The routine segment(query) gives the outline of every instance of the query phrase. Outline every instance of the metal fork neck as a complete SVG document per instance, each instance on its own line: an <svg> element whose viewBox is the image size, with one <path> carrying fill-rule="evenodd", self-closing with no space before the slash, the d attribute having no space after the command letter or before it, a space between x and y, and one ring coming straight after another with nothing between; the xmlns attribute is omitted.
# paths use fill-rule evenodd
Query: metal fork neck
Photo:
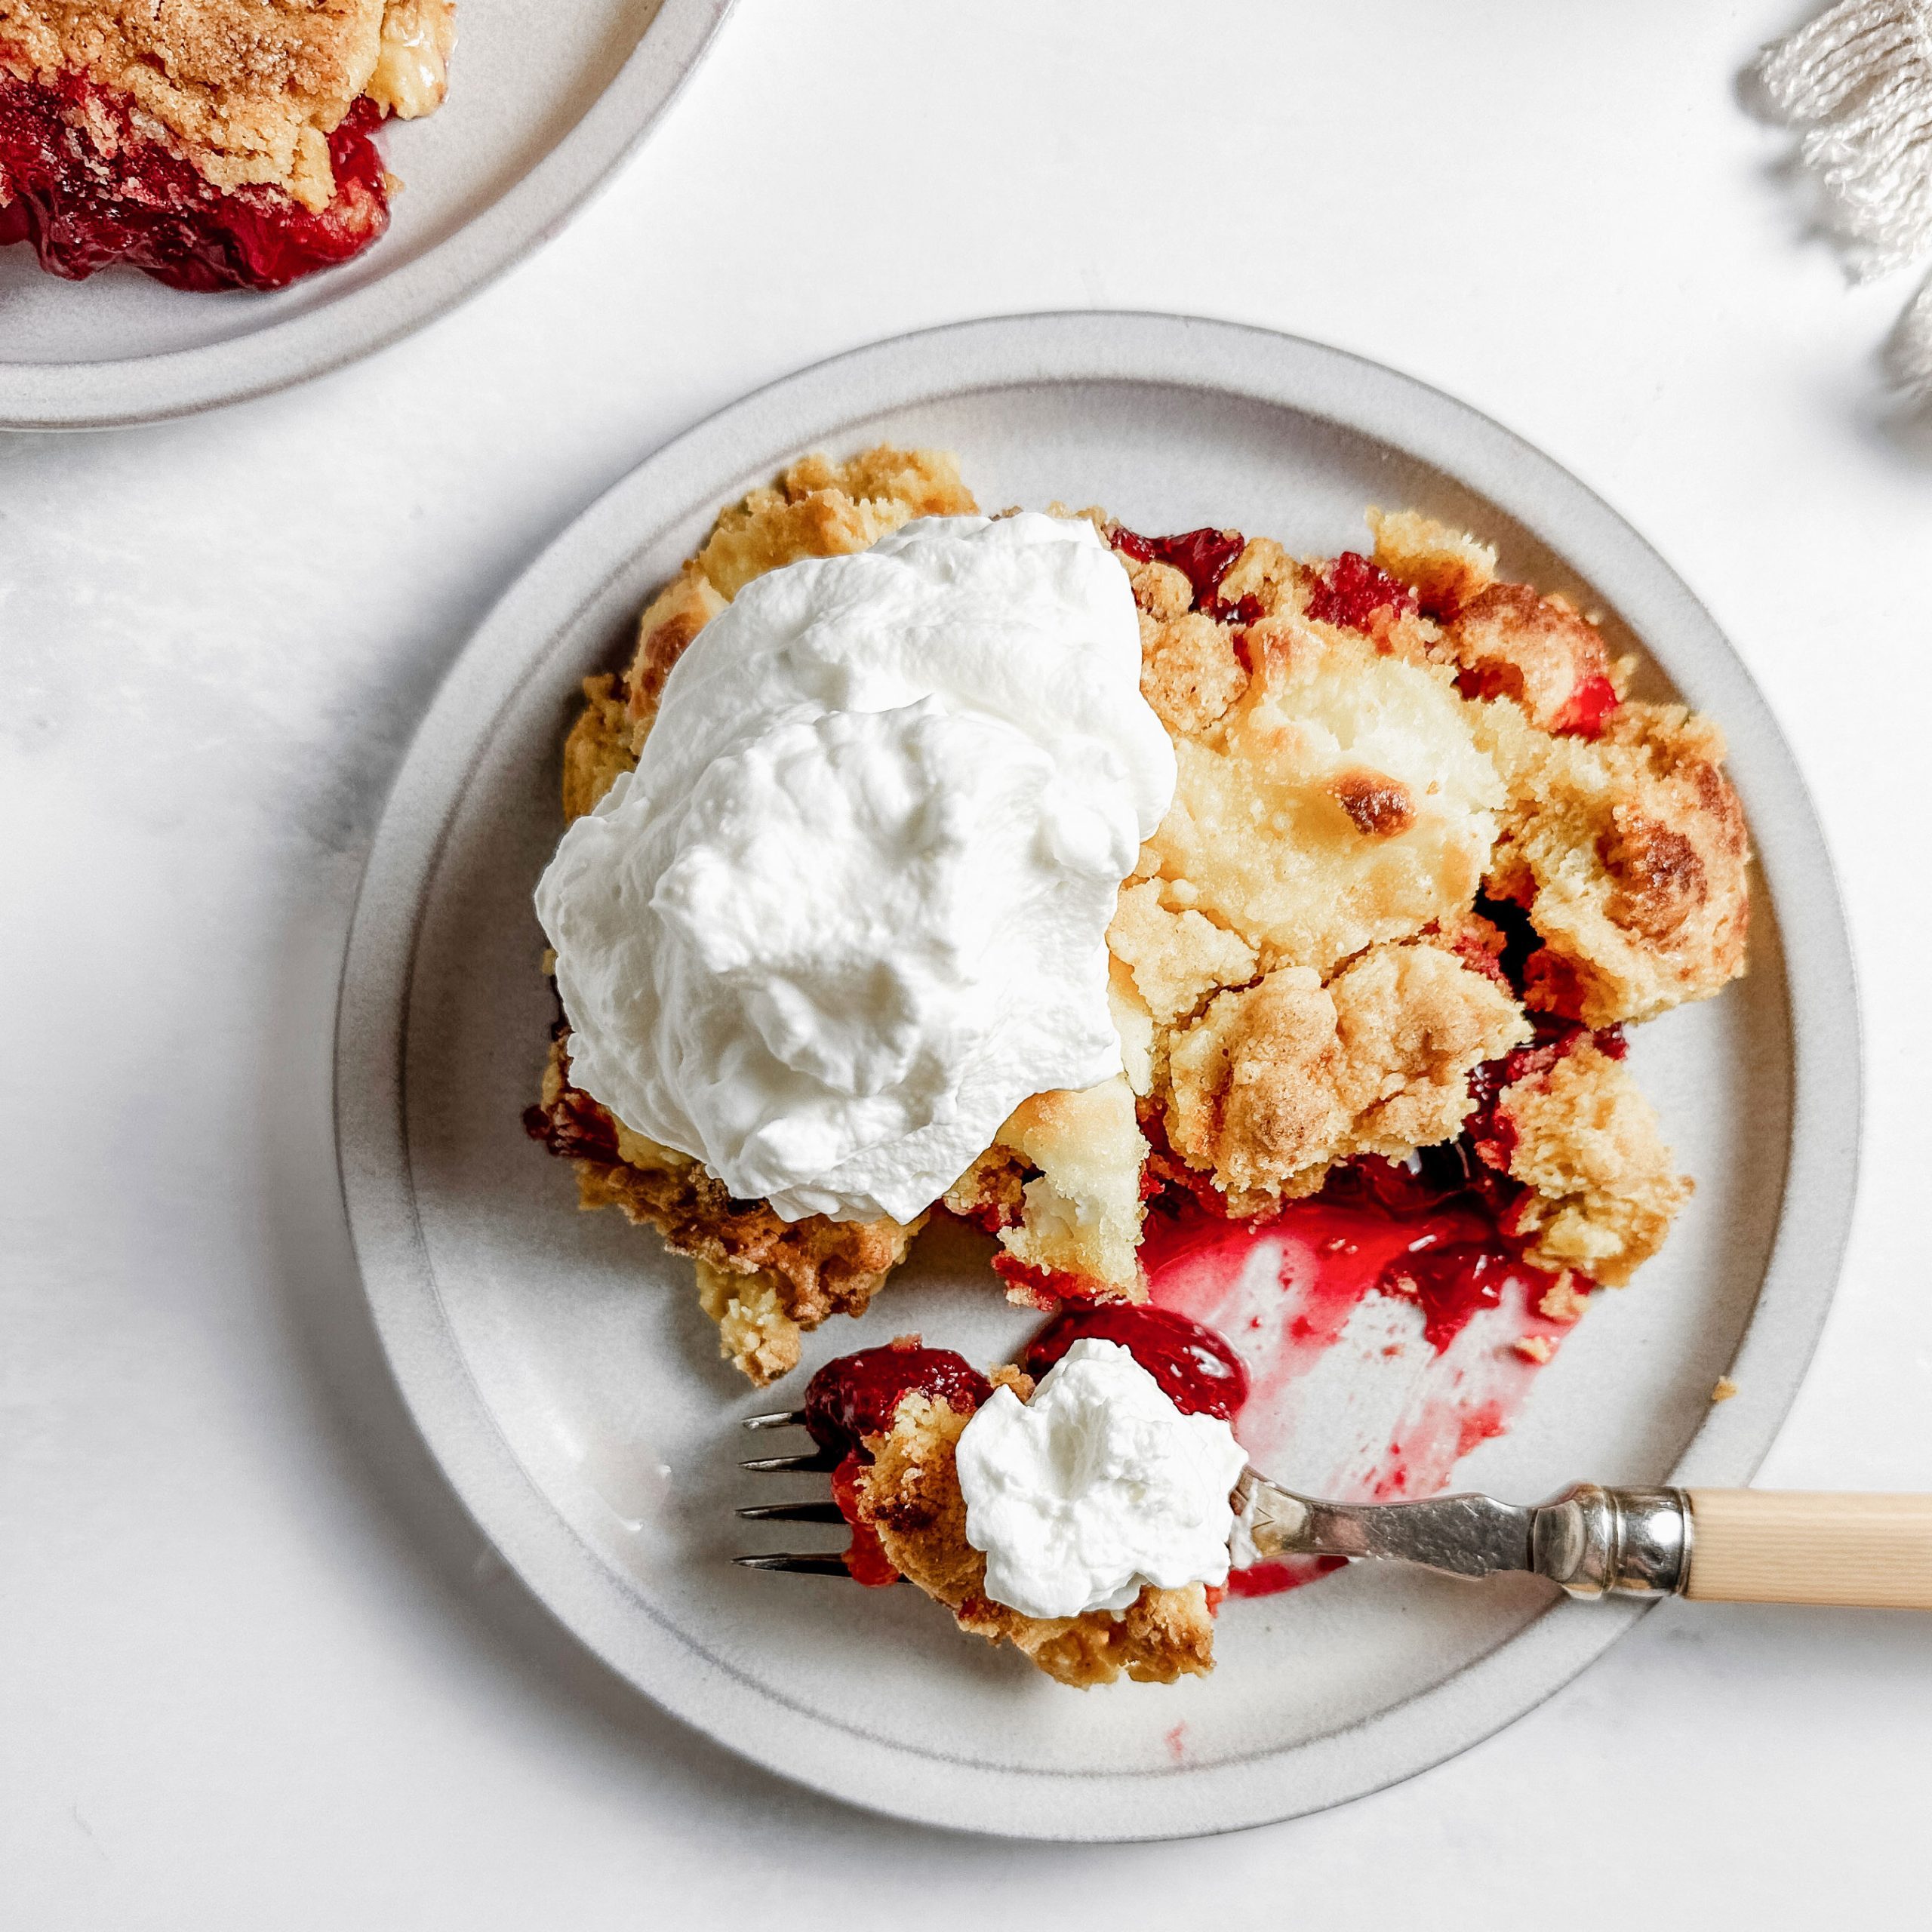
<svg viewBox="0 0 1932 1932"><path fill-rule="evenodd" d="M1689 1579L1693 1519L1684 1491L1673 1488L1614 1488L1585 1484L1574 1486L1532 1512L1532 1567L1575 1597L1592 1598L1610 1594L1643 1598L1681 1594Z"/></svg>
<svg viewBox="0 0 1932 1932"><path fill-rule="evenodd" d="M1688 1581L1692 1536L1691 1513L1684 1492L1674 1488L1614 1488L1578 1484L1538 1507L1511 1505L1481 1494L1460 1494L1398 1503L1354 1504L1321 1501L1283 1490L1250 1470L1235 1492L1238 1520L1232 1546L1237 1565L1277 1555L1313 1555L1407 1561L1469 1579L1512 1571L1542 1574L1577 1598L1663 1596L1681 1592Z"/></svg>

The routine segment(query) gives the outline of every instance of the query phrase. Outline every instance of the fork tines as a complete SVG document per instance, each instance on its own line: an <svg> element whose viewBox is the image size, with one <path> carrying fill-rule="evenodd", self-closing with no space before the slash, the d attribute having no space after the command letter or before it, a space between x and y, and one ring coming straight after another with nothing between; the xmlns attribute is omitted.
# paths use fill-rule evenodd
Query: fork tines
<svg viewBox="0 0 1932 1932"><path fill-rule="evenodd" d="M806 1454L752 1459L740 1461L740 1468L755 1473L827 1473L837 1467L840 1457L821 1450Z"/></svg>
<svg viewBox="0 0 1932 1932"><path fill-rule="evenodd" d="M837 1577L849 1580L850 1574L842 1554L788 1554L740 1556L732 1559L738 1566L764 1571Z"/></svg>
<svg viewBox="0 0 1932 1932"><path fill-rule="evenodd" d="M850 1580L843 1552L781 1552L735 1557L734 1561L742 1567L788 1574L838 1577ZM777 1521L838 1525L845 1521L835 1502L819 1500L744 1506L736 1512L740 1519L749 1521ZM755 1474L827 1473L837 1467L840 1457L815 1447L806 1454L749 1459L739 1466ZM761 1414L744 1419L743 1427L755 1431L801 1426L806 1420L803 1410Z"/></svg>
<svg viewBox="0 0 1932 1932"><path fill-rule="evenodd" d="M836 1503L829 1500L795 1502L741 1507L736 1512L740 1519L749 1521L784 1521L832 1524L841 1524L844 1519Z"/></svg>

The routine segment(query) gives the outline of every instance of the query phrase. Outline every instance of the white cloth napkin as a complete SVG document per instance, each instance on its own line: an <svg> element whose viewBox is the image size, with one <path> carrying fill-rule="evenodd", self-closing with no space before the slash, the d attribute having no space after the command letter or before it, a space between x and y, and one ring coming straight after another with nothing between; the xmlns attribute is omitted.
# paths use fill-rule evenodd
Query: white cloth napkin
<svg viewBox="0 0 1932 1932"><path fill-rule="evenodd" d="M1764 50L1755 69L1770 109L1786 125L1803 131L1800 158L1822 188L1829 221L1844 245L1851 270L1860 280L1893 271L1932 254L1932 0L1843 0L1803 29ZM1901 384L1918 395L1932 395L1932 280L1927 281L1907 309L1888 347L1887 361Z"/></svg>

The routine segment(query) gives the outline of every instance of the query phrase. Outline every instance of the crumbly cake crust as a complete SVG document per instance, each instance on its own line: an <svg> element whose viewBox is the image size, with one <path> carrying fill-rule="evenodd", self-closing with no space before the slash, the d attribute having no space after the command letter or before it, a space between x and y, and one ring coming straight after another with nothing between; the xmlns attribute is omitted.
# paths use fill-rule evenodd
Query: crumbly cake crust
<svg viewBox="0 0 1932 1932"><path fill-rule="evenodd" d="M1721 769L1724 740L1715 724L1681 706L1626 700L1594 741L1536 732L1514 706L1484 706L1483 736L1510 789L1489 886L1494 897L1522 905L1543 943L1529 966L1528 1004L1598 1027L1646 1020L1682 1002L1712 996L1746 968L1749 844L1741 808Z"/></svg>
<svg viewBox="0 0 1932 1932"><path fill-rule="evenodd" d="M1651 1105L1624 1066L1584 1036L1546 1071L1536 1072L1503 1090L1498 1113L1512 1137L1506 1171L1531 1191L1517 1206L1512 1232L1527 1239L1526 1259L1555 1273L1570 1269L1606 1286L1622 1286L1661 1247L1672 1222L1690 1197L1693 1184L1675 1174Z"/></svg>
<svg viewBox="0 0 1932 1932"><path fill-rule="evenodd" d="M1713 993L1743 969L1749 848L1715 727L1681 708L1635 700L1595 626L1564 601L1499 578L1491 547L1413 512L1370 512L1376 558L1305 564L1270 540L1218 533L1228 564L1211 593L1095 509L1080 512L1117 546L1140 614L1143 692L1177 745L1177 801L1122 889L1107 941L1125 1075L1084 1094L1042 1094L1022 1105L943 1204L998 1238L995 1266L1016 1300L1145 1297L1137 1251L1146 1193L1177 1180L1226 1215L1258 1217L1318 1189L1335 1163L1367 1153L1398 1158L1461 1132L1476 1106L1472 1075L1531 1039L1530 1008L1570 1036L1533 1052L1496 1103L1490 1159L1522 1189L1508 1232L1555 1280L1543 1312L1570 1319L1595 1284L1623 1283L1657 1247L1688 1195L1635 1081L1588 1035ZM878 448L840 466L811 457L721 517L706 543L644 614L629 670L590 681L563 761L566 812L587 811L638 755L670 669L697 633L752 577L801 558L854 552L915 516L969 513L974 506L949 456ZM865 1305L911 1240L896 1224L782 1223L758 1204L730 1203L695 1164L626 1137L620 1160L580 1164L586 1205L614 1202L694 1257L726 1355L761 1383L796 1363L800 1330ZM1527 914L1522 1003L1500 964L1507 943L1483 905Z"/></svg>
<svg viewBox="0 0 1932 1932"><path fill-rule="evenodd" d="M311 211L326 208L335 189L327 137L365 93L398 115L425 113L440 101L454 31L454 0L305 0L302 5L273 5L271 0L0 0L0 66L43 87L75 75L133 105L135 131L180 152L216 188L278 188ZM98 142L118 142L119 130L106 123L91 130Z"/></svg>
<svg viewBox="0 0 1932 1932"><path fill-rule="evenodd" d="M632 1222L654 1227L672 1251L692 1257L697 1267L700 1306L719 1325L721 1353L761 1386L798 1365L801 1334L834 1313L861 1314L925 1221L835 1222L820 1215L788 1223L762 1202L737 1201L695 1161L635 1134L568 1081L568 1034L561 1032L553 1042L531 1128L574 1158L582 1209L617 1207Z"/></svg>
<svg viewBox="0 0 1932 1932"><path fill-rule="evenodd" d="M1335 1161L1363 1152L1404 1157L1413 1147L1453 1137L1470 1109L1469 1073L1530 1038L1530 1026L1507 992L1435 945L1378 945L1361 954L1326 984L1308 967L1280 967L1244 990L1220 992L1199 1017L1173 1032L1168 1041L1165 1122L1168 1146L1196 1169L1213 1173L1234 1212L1262 1211L1278 1201L1315 1192Z"/></svg>
<svg viewBox="0 0 1932 1932"><path fill-rule="evenodd" d="M1117 1615L1100 1611L1065 1619L1035 1619L988 1599L985 1594L985 1557L965 1540L966 1509L956 1475L957 1442L970 1417L922 1394L901 1401L889 1434L866 1438L872 1463L859 1471L855 1494L860 1520L873 1531L889 1560L905 1578L951 1610L960 1628L994 1644L1009 1643L1057 1681L1081 1687L1114 1681L1124 1674L1137 1681L1166 1683L1211 1670L1214 1617L1206 1589L1199 1583L1176 1589L1145 1586L1132 1606ZM1026 1376L1005 1369L992 1377L1026 1400L1033 1386Z"/></svg>

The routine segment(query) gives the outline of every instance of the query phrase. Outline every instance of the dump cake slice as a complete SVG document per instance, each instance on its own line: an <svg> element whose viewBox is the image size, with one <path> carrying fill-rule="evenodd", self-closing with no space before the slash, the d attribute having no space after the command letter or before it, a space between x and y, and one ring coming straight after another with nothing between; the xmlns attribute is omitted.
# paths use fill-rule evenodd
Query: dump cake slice
<svg viewBox="0 0 1932 1932"><path fill-rule="evenodd" d="M867 1305L934 1206L993 1233L1008 1295L1042 1306L1143 1298L1139 1251L1149 1204L1185 1198L1220 1217L1260 1223L1327 1189L1394 1188L1425 1151L1449 1158L1507 1253L1549 1275L1545 1313L1573 1318L1595 1285L1623 1283L1658 1247L1689 1192L1623 1059L1622 1026L1717 991L1743 969L1748 848L1715 728L1681 708L1636 699L1595 624L1563 600L1501 578L1490 546L1413 512L1370 512L1375 550L1311 562L1231 530L1144 537L1094 510L1081 513L1124 571L1139 631L1140 692L1174 746L1174 797L1121 884L1106 934L1107 999L1121 1072L1092 1086L1025 1098L953 1181L898 1217L784 1214L728 1191L691 1155L638 1136L571 1081L568 1028L561 1026L530 1131L576 1162L584 1205L617 1204L694 1258L727 1356L761 1383L796 1364L801 1330ZM592 679L564 753L566 814L591 813L636 766L674 666L749 583L804 560L857 555L917 519L969 517L974 506L949 457L875 448L841 466L812 457L732 510L645 614L627 672Z"/></svg>
<svg viewBox="0 0 1932 1932"><path fill-rule="evenodd" d="M1194 1324L1155 1313L1156 1348L1148 1363L1132 1331L1041 1337L1023 1367L1003 1365L983 1377L953 1352L924 1348L916 1335L835 1360L814 1377L804 1399L807 1423L821 1447L842 1457L832 1488L853 1535L845 1562L857 1580L875 1586L906 1580L948 1608L962 1630L995 1645L1010 1644L1049 1677L1081 1688L1120 1678L1165 1684L1212 1669L1214 1620L1228 1569L1226 1496L1244 1460L1227 1429L1226 1396L1183 1353ZM1081 1477L1054 1481L1044 1516L1029 1517L1029 1466L1043 1453L1062 1470L1078 1463ZM1092 1607L1080 1607L1120 1576L1164 1555L1177 1564L1168 1584L1133 1577ZM1044 1587L1073 1592L1060 1608L1005 1601ZM1207 1514L1193 1521L1185 1492L1190 1474L1198 1481ZM1173 1464L1193 1456L1199 1466L1182 1474L1177 1514ZM1062 1364L1094 1378L1084 1392L1067 1384ZM1133 1356L1134 1364L1081 1361L1096 1352ZM1219 1351L1218 1339L1197 1331L1208 1349ZM1097 1583L1088 1566L1113 1570Z"/></svg>
<svg viewBox="0 0 1932 1932"><path fill-rule="evenodd" d="M184 290L272 289L357 254L384 232L392 186L370 137L383 118L427 114L441 101L454 32L454 0L315 0L294 7L264 0L171 0L161 6L118 0L0 0L0 242L29 242L47 270L72 279L122 263Z"/></svg>

